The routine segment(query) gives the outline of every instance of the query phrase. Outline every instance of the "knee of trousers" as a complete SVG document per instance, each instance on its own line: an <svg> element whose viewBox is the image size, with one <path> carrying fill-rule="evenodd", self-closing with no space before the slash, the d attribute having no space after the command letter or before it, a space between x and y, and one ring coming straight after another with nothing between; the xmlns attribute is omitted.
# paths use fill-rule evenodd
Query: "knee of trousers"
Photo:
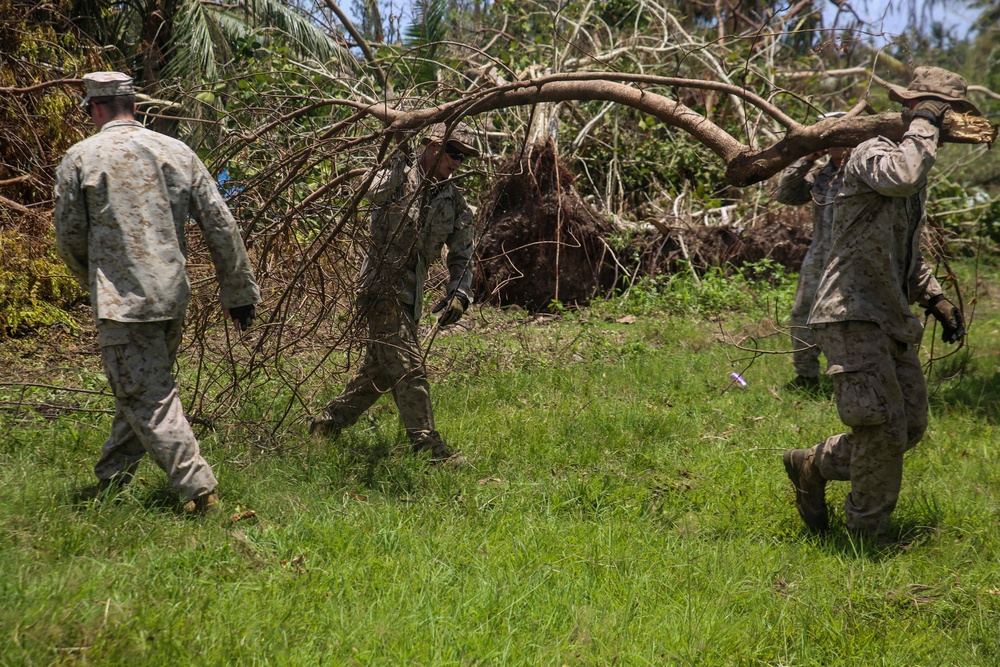
<svg viewBox="0 0 1000 667"><path fill-rule="evenodd" d="M924 437L928 424L926 413L921 415L907 415L907 449L914 447Z"/></svg>
<svg viewBox="0 0 1000 667"><path fill-rule="evenodd" d="M892 420L894 411L887 398L887 393L882 381L877 374L863 371L840 372L834 375L834 391L839 416L845 425L853 427L861 427L882 425Z"/></svg>

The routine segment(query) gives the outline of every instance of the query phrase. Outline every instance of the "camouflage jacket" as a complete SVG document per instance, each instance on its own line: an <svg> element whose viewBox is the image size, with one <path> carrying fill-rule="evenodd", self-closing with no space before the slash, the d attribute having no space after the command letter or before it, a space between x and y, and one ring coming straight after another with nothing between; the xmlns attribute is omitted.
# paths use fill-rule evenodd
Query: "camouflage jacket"
<svg viewBox="0 0 1000 667"><path fill-rule="evenodd" d="M943 291L921 256L920 242L926 196L927 175L936 160L938 129L923 119L915 119L898 145L885 137L872 138L854 149L845 166L843 182L834 206L831 250L809 318L809 325L855 320L875 322L888 335L902 342L918 344L922 335L922 322L909 310L912 302L923 304Z"/></svg>
<svg viewBox="0 0 1000 667"><path fill-rule="evenodd" d="M190 287L185 267L188 253L183 229L189 216L198 222L214 262L223 309L259 303L261 298L239 230L218 190L216 182L194 152L184 143L147 129L136 121L120 120L107 122L99 133L72 146L58 167L55 191L55 217L57 250L72 272L89 289L95 318L126 322L143 322L183 318L189 298Z"/></svg>
<svg viewBox="0 0 1000 667"><path fill-rule="evenodd" d="M382 170L376 175L368 194L371 205L371 241L361 273L361 291L370 296L390 296L411 307L415 322L420 319L424 286L430 264L440 257L443 246L447 244L448 249L446 262L450 277L447 292L460 292L472 301L474 235L472 227L473 212L458 187L451 180L438 185L427 182L419 165L400 158L388 168Z"/></svg>
<svg viewBox="0 0 1000 667"><path fill-rule="evenodd" d="M813 206L813 227L811 243L803 260L800 272L810 272L818 277L824 268L831 244L831 230L833 223L833 202L843 180L844 165L839 167L830 162L820 166L804 158L795 162L783 172L774 197L781 203L788 205L803 205L811 202Z"/></svg>

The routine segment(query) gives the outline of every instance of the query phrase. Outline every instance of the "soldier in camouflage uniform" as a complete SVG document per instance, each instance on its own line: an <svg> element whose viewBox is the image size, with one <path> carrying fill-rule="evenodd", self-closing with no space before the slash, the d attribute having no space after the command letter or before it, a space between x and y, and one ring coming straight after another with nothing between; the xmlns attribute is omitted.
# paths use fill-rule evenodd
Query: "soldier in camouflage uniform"
<svg viewBox="0 0 1000 667"><path fill-rule="evenodd" d="M422 154L413 162L401 154L376 176L367 197L371 203L371 242L360 274L359 307L367 312L369 339L364 360L341 394L325 407L321 416L313 419L309 432L332 436L353 423L383 394L391 391L415 453L428 452L431 462L461 463L464 459L451 453L435 427L426 372L417 333L428 266L440 257L444 244L448 249L446 262L450 277L446 295L431 311L438 314L438 326L445 327L458 321L472 303L473 255L472 210L454 182L449 180L466 158L479 156L472 133L464 123L459 123L449 131L443 123L433 127Z"/></svg>
<svg viewBox="0 0 1000 667"><path fill-rule="evenodd" d="M813 204L813 229L811 242L800 268L798 284L790 319L793 362L796 375L786 386L791 389L816 390L819 386L819 357L821 351L808 324L808 317L814 301L820 277L824 269L831 242L830 236L833 214L833 202L842 181L842 167L850 153L850 148L833 148L811 154L795 162L782 173L775 196L780 203L788 205ZM831 159L824 165L817 165L816 161L828 153ZM824 114L823 118L843 117L844 111Z"/></svg>
<svg viewBox="0 0 1000 667"><path fill-rule="evenodd" d="M181 142L149 130L134 119L135 99L131 78L119 72L101 72L85 75L86 95L82 104L91 116L99 133L72 146L58 168L55 192L55 226L58 252L74 275L89 289L104 367L117 401L112 431L94 471L99 483L84 493L84 498L130 482L142 457L147 454L166 472L186 511L207 512L218 505L217 482L184 415L172 371L179 345L190 291L186 269L184 227L189 216L198 221L214 263L221 290L222 306L242 330L249 326L261 297L239 231L217 188L215 180L192 150Z"/></svg>
<svg viewBox="0 0 1000 667"><path fill-rule="evenodd" d="M901 486L904 453L919 442L927 426L927 393L917 351L924 328L909 307L915 300L941 323L944 342L960 342L965 335L962 312L948 300L922 257L920 246L928 173L935 162L944 114L948 109L979 114L979 110L964 97L968 86L962 77L937 67L918 67L908 88L890 87L890 98L903 102L912 121L899 144L880 136L860 144L849 156L834 213L833 242L809 321L828 360L827 374L832 376L839 417L852 431L838 434L811 448L785 451L783 463L795 489L798 513L811 531L823 531L829 527L824 485L830 480L851 481L851 490L845 502L846 525L850 532L883 535L888 517L895 507Z"/></svg>

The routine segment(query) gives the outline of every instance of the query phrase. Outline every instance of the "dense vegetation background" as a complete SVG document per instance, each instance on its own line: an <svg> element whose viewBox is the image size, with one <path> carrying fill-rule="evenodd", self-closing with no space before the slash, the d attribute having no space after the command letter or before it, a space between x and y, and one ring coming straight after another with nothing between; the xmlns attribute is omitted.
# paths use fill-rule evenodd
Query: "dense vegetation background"
<svg viewBox="0 0 1000 667"><path fill-rule="evenodd" d="M61 0L47 4L0 0L0 152L0 337L21 336L58 323L75 331L87 318L85 297L52 252L51 193L54 168L67 147L92 131L76 104L80 75L106 67L131 73L142 91L141 116L152 127L190 142L215 172L242 226L265 291L267 326L246 339L244 370L236 374L205 332L219 321L210 281L196 281L192 351L202 368L197 389L217 418L224 417L247 386L274 380L277 359L320 342L329 349L347 350L358 343L352 284L366 230L364 185L395 145L382 123L363 108L382 100L402 112L482 98L484 91L521 79L563 73L586 77L595 71L724 83L758 95L798 122L811 123L824 111L849 108L866 98L873 110L890 109L881 81L907 82L913 65L936 64L960 71L978 88L969 94L988 112L995 108L998 9L995 3L914 3L899 10L901 34L889 34L861 20L849 7L802 1L781 9L759 2L467 2L432 0L401 7L368 0L343 8L332 0L134 0ZM480 209L479 300L540 310L586 303L591 296L626 290L638 280L679 271L695 272L769 259L794 270L808 240L809 211L779 208L770 199L773 182L738 189L726 184L726 164L689 134L627 105L567 99L468 115L489 150L462 182ZM1000 169L985 146L946 149L934 178L928 251L941 259L978 254L1000 238L1000 205L993 200ZM694 86L665 85L633 84L684 103L751 148L771 145L786 129L741 94ZM305 375L283 378L295 399L266 417L279 429L312 398L298 393ZM972 32L927 19L946 14L949 6L980 12ZM190 267L196 278L211 276L207 256L195 242Z"/></svg>
<svg viewBox="0 0 1000 667"><path fill-rule="evenodd" d="M625 104L567 99L469 115L489 154L467 167L463 186L478 209L480 302L459 326L432 336L432 319L423 322L440 429L472 462L464 472L429 470L409 455L394 409L385 400L335 443L309 439L302 418L339 391L361 344L352 287L366 235L365 183L394 147L383 122L362 108L383 101L402 111L473 102L503 84L550 74L654 76L733 84L806 124L867 99L875 112L891 108L880 81L906 84L913 65L935 64L959 71L976 87L969 95L990 115L998 110L1000 5L994 0L903 3L894 34L861 20L847 3L643 0L358 2L343 8L332 0L0 0L0 461L0 664L385 664L996 665L1000 659L1000 529L996 443L1000 280L993 255L1000 238L1000 165L985 146L948 146L933 173L925 252L970 319L968 344L954 354L929 327L922 350L932 395L929 434L907 458L903 495L886 544L851 539L835 517L831 536L813 539L801 527L780 461L781 449L810 445L841 428L829 396L790 393L787 324L798 263L810 237L810 213L773 203L774 180L739 189L727 184L725 162L689 134ZM86 296L53 253L51 193L55 168L68 146L93 132L78 105L80 75L99 68L129 71L140 85L142 120L193 145L215 174L242 228L266 296L260 323L240 337L221 321L207 255L193 229L190 265L196 290L178 373L187 412L221 481L224 512L208 520L180 517L163 475L147 462L126 492L104 502L78 503L115 405L101 370ZM744 94L647 80L631 85L681 101L750 147L769 146L786 130ZM971 31L932 19L959 8L979 17ZM829 497L836 518L847 489L833 484Z"/></svg>

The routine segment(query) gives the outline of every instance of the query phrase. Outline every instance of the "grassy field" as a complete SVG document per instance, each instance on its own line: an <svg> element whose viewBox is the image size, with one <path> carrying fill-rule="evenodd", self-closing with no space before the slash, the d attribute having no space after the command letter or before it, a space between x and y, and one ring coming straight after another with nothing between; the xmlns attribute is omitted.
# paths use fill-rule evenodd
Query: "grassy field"
<svg viewBox="0 0 1000 667"><path fill-rule="evenodd" d="M116 499L80 504L73 495L86 484L109 425L107 415L3 410L0 456L0 664L187 665L985 665L1000 665L1000 473L996 427L1000 411L1000 313L995 306L997 270L979 271L981 282L962 379L940 380L960 368L954 357L934 365L930 427L922 444L907 456L902 499L890 525L891 544L853 540L843 530L844 484L830 485L833 531L826 537L810 537L800 524L779 455L784 448L808 446L841 429L830 396L806 397L781 388L792 372L786 355L751 356L733 346L787 349L763 314L787 311L791 291L713 278L698 288L682 280L634 290L626 297L548 319L488 310L476 314L468 333L440 335L434 355L436 418L446 439L470 457L471 466L459 472L428 468L410 455L394 408L388 399L333 443L311 440L302 432L284 454L255 452L233 427L206 434L201 445L221 482L223 513L194 519L178 514L163 473L146 461L135 484ZM35 363L34 382L72 367L74 387L104 388L96 357L56 356L43 362L21 342L4 346L3 365L19 369ZM20 389L0 387L4 400L17 401ZM741 371L749 386L737 388L728 377Z"/></svg>

